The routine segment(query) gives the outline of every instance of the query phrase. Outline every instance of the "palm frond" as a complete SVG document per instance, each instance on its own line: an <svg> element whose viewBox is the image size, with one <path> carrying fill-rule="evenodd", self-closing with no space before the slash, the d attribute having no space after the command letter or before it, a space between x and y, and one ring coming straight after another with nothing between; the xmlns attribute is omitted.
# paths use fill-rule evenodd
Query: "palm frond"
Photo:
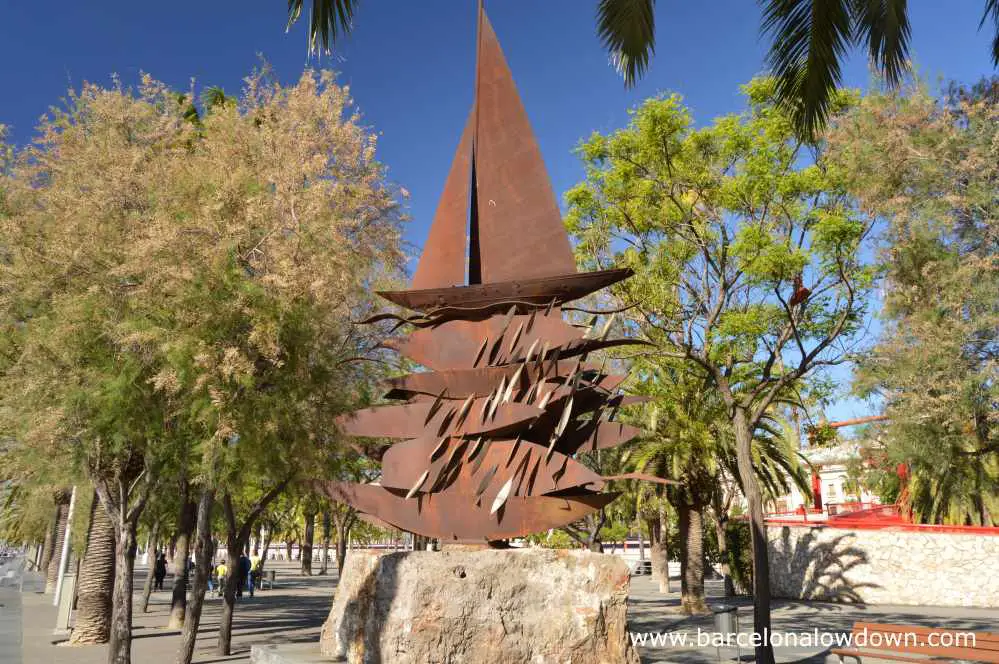
<svg viewBox="0 0 999 664"><path fill-rule="evenodd" d="M888 84L893 87L897 87L908 68L909 39L911 31L907 11L907 0L853 0L854 40L859 43L867 43L870 59L883 73Z"/></svg>
<svg viewBox="0 0 999 664"><path fill-rule="evenodd" d="M773 38L767 60L776 79L776 101L793 116L797 131L804 137L813 137L828 117L831 95L842 79L841 61L852 41L851 15L847 0L764 0L762 30Z"/></svg>
<svg viewBox="0 0 999 664"><path fill-rule="evenodd" d="M610 53L616 69L622 74L626 86L631 87L646 71L651 57L655 51L654 0L600 0L597 11L597 30L602 43Z"/></svg>
<svg viewBox="0 0 999 664"><path fill-rule="evenodd" d="M357 5L357 0L312 0L311 7L308 42L310 55L320 49L328 54L338 38L349 33L352 27L352 21ZM304 0L288 0L288 20L286 31L300 18Z"/></svg>
<svg viewBox="0 0 999 664"><path fill-rule="evenodd" d="M991 17L995 30L992 46L992 58L994 66L999 66L999 0L987 0L984 13L979 26L979 30L986 22Z"/></svg>
<svg viewBox="0 0 999 664"><path fill-rule="evenodd" d="M223 88L219 86L209 86L203 90L200 98L202 105L206 111L210 111L215 108L224 106L231 100L225 93Z"/></svg>
<svg viewBox="0 0 999 664"><path fill-rule="evenodd" d="M201 120L200 116L196 107L192 101L188 99L187 95L180 93L175 93L175 98L179 106L183 108L183 117L186 121L190 122L196 126L200 126Z"/></svg>

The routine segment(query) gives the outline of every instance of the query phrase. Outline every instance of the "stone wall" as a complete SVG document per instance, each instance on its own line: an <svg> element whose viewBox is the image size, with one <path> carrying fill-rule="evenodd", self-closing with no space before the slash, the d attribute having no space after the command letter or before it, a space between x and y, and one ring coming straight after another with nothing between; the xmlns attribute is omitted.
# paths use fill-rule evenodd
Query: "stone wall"
<svg viewBox="0 0 999 664"><path fill-rule="evenodd" d="M940 532L918 532L896 528L851 530L816 526L786 526L770 525L768 531L772 591L775 597L875 604L986 607L999 607L999 535Z"/></svg>

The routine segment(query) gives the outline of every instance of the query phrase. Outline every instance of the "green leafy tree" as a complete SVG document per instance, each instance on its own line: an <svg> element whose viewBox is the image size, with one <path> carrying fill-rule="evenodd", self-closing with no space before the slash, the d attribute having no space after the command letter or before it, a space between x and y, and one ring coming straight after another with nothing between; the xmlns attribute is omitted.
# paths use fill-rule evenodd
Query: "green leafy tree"
<svg viewBox="0 0 999 664"><path fill-rule="evenodd" d="M529 542L536 545L554 549L568 549L577 548L581 545L568 535L566 531L562 529L552 529L552 530L541 533L531 535L527 538Z"/></svg>
<svg viewBox="0 0 999 664"><path fill-rule="evenodd" d="M746 496L753 527L755 630L761 632L770 625L768 563L762 496L753 468L753 438L773 408L791 397L814 370L846 361L849 341L860 329L875 271L864 263L862 248L874 221L855 208L838 171L825 165L820 150L797 137L792 117L774 102L775 82L758 78L745 87L749 107L745 113L721 117L699 130L677 95L651 99L632 112L628 126L609 135L595 134L578 149L586 167L586 179L568 193L567 225L578 239L577 255L588 268L631 267L637 274L613 288L616 296L632 307L628 314L661 355L695 366L724 405L734 435L739 479ZM772 649L761 645L756 661L773 662ZM837 103L841 108L854 102L851 95L839 94Z"/></svg>
<svg viewBox="0 0 999 664"><path fill-rule="evenodd" d="M868 96L850 113L837 120L830 135L830 155L851 178L850 185L863 205L886 220L888 228L881 256L886 268L882 337L862 364L856 388L863 394L879 394L889 421L872 432L884 448L872 480L887 493L898 493L897 464L910 466L909 496L916 519L927 522L999 526L999 202L999 83L994 79L937 99L923 85L914 85L899 94Z"/></svg>
<svg viewBox="0 0 999 664"><path fill-rule="evenodd" d="M5 252L0 273L0 319L15 328L16 340L4 344L3 432L28 448L65 450L84 468L115 528L117 561L109 661L130 662L132 576L138 523L156 483L172 475L183 448L192 485L199 487L197 551L201 565L191 591L196 610L189 605L180 660L189 662L200 615L215 496L239 509L238 485L247 475L276 486L314 458L306 453L350 401L350 387L364 371L353 366L374 345L349 323L370 310L369 288L399 265L399 217L396 197L375 157L375 136L360 124L347 93L329 74L305 73L295 85L280 87L264 70L249 77L239 103L219 103L201 117L192 119L188 102L147 76L137 90L87 85L42 124L37 142L21 154L3 182L4 204L0 220ZM255 513L251 501L236 534Z"/></svg>
<svg viewBox="0 0 999 664"><path fill-rule="evenodd" d="M369 482L374 480L380 475L380 469L367 458L352 451L328 459L326 466L328 473L326 479L332 479L356 482ZM352 531L359 521L358 511L348 504L333 500L329 512L335 538L336 558L338 575L342 575Z"/></svg>

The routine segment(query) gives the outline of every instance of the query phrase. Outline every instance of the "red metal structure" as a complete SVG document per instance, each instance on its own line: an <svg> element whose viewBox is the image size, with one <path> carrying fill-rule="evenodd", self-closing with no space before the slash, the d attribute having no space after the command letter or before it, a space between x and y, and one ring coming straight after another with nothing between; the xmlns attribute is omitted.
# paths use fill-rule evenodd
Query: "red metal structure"
<svg viewBox="0 0 999 664"><path fill-rule="evenodd" d="M908 464L901 463L895 468L901 483L901 490L897 503L886 505L853 501L823 504L821 489L821 480L818 469L813 470L811 486L813 507L801 506L797 510L772 513L766 516L768 521L780 523L813 523L819 520L830 526L873 529L906 525L922 530L956 531L967 532L968 527L912 524L912 514L908 496ZM833 429L889 420L886 415L875 415L824 424L826 428ZM808 438L814 444L815 434L811 431ZM994 528L985 530L993 533Z"/></svg>
<svg viewBox="0 0 999 664"><path fill-rule="evenodd" d="M887 420L889 417L882 415L876 415L823 424L827 428L833 429ZM813 508L813 512L822 512L823 508L823 502L821 492L821 480L817 470L813 470L811 481ZM809 432L809 440L813 442L814 434Z"/></svg>
<svg viewBox="0 0 999 664"><path fill-rule="evenodd" d="M614 421L620 407L639 400L615 393L623 379L586 360L590 352L637 341L608 338L609 322L595 330L576 327L562 318L562 305L631 276L630 269L577 273L569 240L534 135L493 29L480 4L474 105L466 124L410 290L378 293L413 314L381 314L365 322L394 318L415 328L408 336L387 345L431 370L386 381L386 397L401 403L359 410L340 419L343 430L353 436L394 438L402 440L371 454L382 462L382 478L372 485L318 480L315 487L380 522L446 542L500 541L568 524L612 502L617 494L601 492L607 480L644 475L602 477L573 458L578 452L619 446L640 431Z"/></svg>

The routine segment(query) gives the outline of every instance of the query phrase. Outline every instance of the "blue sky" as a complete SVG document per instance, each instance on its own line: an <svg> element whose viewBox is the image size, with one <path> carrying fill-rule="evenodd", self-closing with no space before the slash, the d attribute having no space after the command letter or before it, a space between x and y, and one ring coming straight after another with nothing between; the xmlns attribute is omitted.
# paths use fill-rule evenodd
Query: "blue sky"
<svg viewBox="0 0 999 664"><path fill-rule="evenodd" d="M182 90L194 77L198 86L221 85L231 94L238 91L242 80L263 54L283 80L295 80L307 63L304 23L284 34L286 3L282 0L224 0L164 3L115 0L28 2L0 0L0 123L10 125L14 142L28 142L39 115L84 80L106 84L113 72L130 84L142 70ZM594 34L595 0L487 0L486 6L510 64L559 195L579 180L582 170L570 150L590 132L613 130L626 122L626 109L662 90L682 93L699 123L743 108L737 86L763 70L764 44L759 35L759 8L752 0L703 2L657 1L657 54L646 77L634 89L625 91ZM337 70L350 88L367 122L381 134L380 158L389 168L390 177L411 192L409 240L418 245L423 241L473 94L474 0L362 0L352 34L331 57L318 63ZM973 81L993 71L989 58L990 26L978 32L983 0L912 0L913 56L926 77ZM858 53L846 66L846 84L863 88L869 79L865 58ZM827 412L833 419L867 413L866 406L845 399Z"/></svg>

